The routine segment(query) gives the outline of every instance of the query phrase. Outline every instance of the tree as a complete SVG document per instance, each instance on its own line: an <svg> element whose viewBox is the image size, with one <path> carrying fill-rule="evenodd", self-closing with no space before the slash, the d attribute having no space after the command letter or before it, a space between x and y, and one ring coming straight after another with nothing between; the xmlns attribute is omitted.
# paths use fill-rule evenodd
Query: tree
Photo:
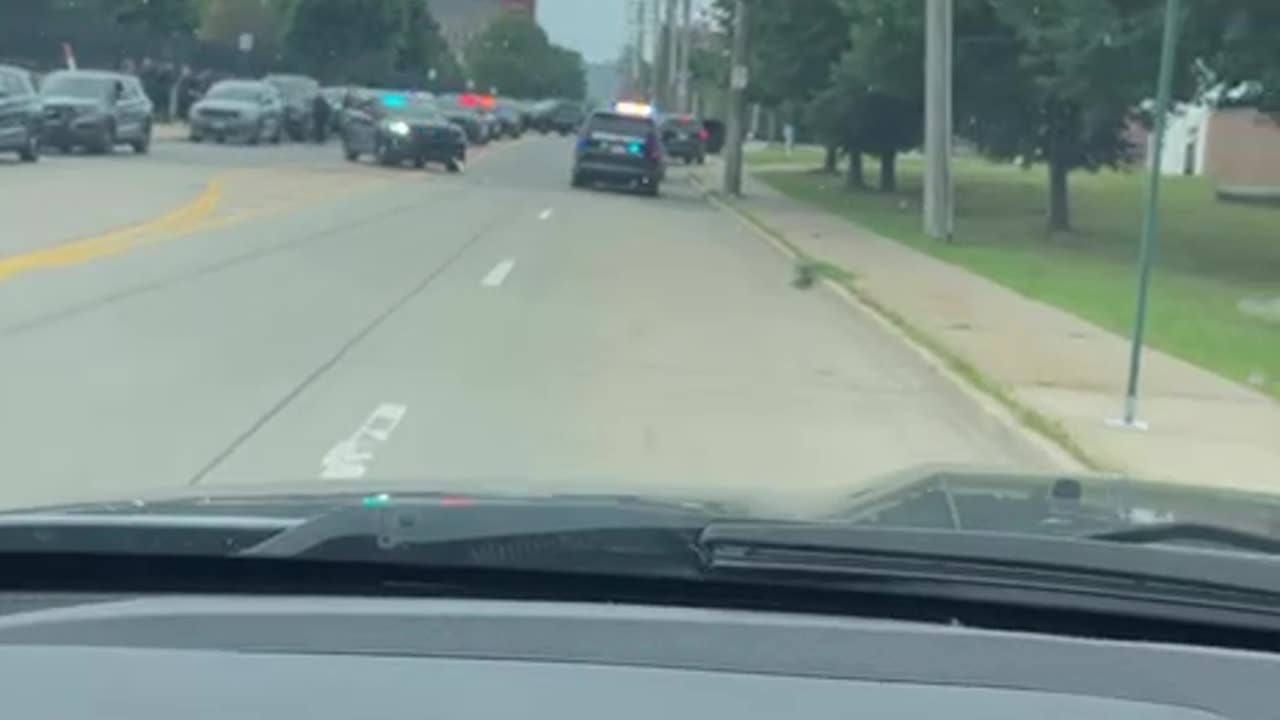
<svg viewBox="0 0 1280 720"><path fill-rule="evenodd" d="M407 23L407 3L403 0L295 0L286 22L284 45L287 55L305 70L319 77L332 80L354 79L366 82L376 82L387 77L393 70L399 49L403 46Z"/></svg>
<svg viewBox="0 0 1280 720"><path fill-rule="evenodd" d="M118 24L139 27L154 35L163 36L192 34L199 21L199 11L196 0L98 0Z"/></svg>
<svg viewBox="0 0 1280 720"><path fill-rule="evenodd" d="M1189 53L1200 61L1202 89L1207 85L1218 85L1231 89L1246 83L1249 91L1235 101L1256 106L1268 112L1280 112L1280 45L1275 38L1280 25L1280 4L1272 0L1197 0L1189 7L1189 18L1185 24L1184 41Z"/></svg>
<svg viewBox="0 0 1280 720"><path fill-rule="evenodd" d="M418 79L416 84L425 84L434 72L435 80L432 89L448 88L453 89L459 88L465 83L461 68L440 31L440 27L424 3L411 0L406 10L406 25L403 39L395 59L395 70L402 77Z"/></svg>
<svg viewBox="0 0 1280 720"><path fill-rule="evenodd" d="M828 169L834 171L835 155L839 142L839 133L825 132L833 130L828 114L834 104L831 95L818 102L817 97L831 86L831 68L848 46L850 36L848 19L842 9L840 0L756 0L751 6L748 31L751 51L749 59L751 80L747 100L773 106L783 105L806 108L805 117L828 147ZM717 0L713 6L713 16L725 35L732 36L734 3L730 0Z"/></svg>
<svg viewBox="0 0 1280 720"><path fill-rule="evenodd" d="M230 47L236 47L241 35L247 33L254 37L254 51L268 58L273 58L279 53L281 40L290 7L281 0L271 0L267 2L246 2L242 0L203 0L200 10L197 34L201 39Z"/></svg>
<svg viewBox="0 0 1280 720"><path fill-rule="evenodd" d="M517 97L585 97L586 87L585 65L579 53L551 44L544 31L532 20L522 15L510 14L496 19L467 46L465 54L468 73L479 89L487 90L495 88L502 94Z"/></svg>
<svg viewBox="0 0 1280 720"><path fill-rule="evenodd" d="M923 92L923 26L922 3L893 0L842 0L842 8L849 28L847 46L831 73L831 94L823 100L840 113L836 128L841 145L850 157L848 185L862 185L862 154L872 154L880 160L880 190L890 192L897 190L896 159L900 152L918 146L922 129Z"/></svg>
<svg viewBox="0 0 1280 720"><path fill-rule="evenodd" d="M971 14L967 30L975 35L958 34L957 45L962 106L960 130L990 156L1046 163L1050 185L1048 223L1050 233L1071 230L1068 180L1072 170L1115 166L1134 157L1127 133L1137 118L1140 102L1154 92L1164 0L1038 0L1034 3L974 0L964 3Z"/></svg>

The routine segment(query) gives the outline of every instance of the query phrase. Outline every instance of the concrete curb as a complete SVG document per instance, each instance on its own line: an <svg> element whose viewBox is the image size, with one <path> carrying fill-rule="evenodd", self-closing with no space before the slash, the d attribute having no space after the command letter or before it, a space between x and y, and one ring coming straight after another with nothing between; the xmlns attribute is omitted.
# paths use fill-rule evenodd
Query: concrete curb
<svg viewBox="0 0 1280 720"><path fill-rule="evenodd" d="M819 276L819 282L855 310L870 318L919 356L934 371L945 378L969 398L985 413L1010 432L1045 454L1049 460L1066 472L1098 472L1103 466L1072 440L1066 445L1060 439L1038 429L1023 418L1039 417L1045 422L1053 422L1008 393L974 382L954 368L958 361L971 366L946 348L944 343L927 335L905 319L891 312L855 288L830 277ZM730 200L725 200L705 185L698 176L690 174L690 182L712 206L734 217L781 254L795 262L820 260L811 257L782 238L780 233Z"/></svg>

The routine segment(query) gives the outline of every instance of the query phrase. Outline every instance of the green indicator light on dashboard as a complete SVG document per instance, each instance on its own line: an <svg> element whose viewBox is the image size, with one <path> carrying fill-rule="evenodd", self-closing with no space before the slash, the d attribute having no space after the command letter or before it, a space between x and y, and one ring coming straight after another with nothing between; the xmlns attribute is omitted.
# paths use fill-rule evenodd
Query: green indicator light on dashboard
<svg viewBox="0 0 1280 720"><path fill-rule="evenodd" d="M368 507L379 507L389 505L391 502L391 495L384 493L375 495L365 497L362 502L363 506Z"/></svg>

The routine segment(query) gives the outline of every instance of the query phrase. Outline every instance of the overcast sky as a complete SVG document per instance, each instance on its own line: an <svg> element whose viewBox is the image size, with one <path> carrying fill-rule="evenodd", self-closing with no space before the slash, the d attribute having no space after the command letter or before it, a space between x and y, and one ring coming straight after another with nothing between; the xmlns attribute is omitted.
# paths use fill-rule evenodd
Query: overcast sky
<svg viewBox="0 0 1280 720"><path fill-rule="evenodd" d="M538 20L554 42L576 49L583 54L588 61L598 62L618 59L626 39L625 0L538 0ZM694 8L701 8L707 4L706 0L695 0Z"/></svg>

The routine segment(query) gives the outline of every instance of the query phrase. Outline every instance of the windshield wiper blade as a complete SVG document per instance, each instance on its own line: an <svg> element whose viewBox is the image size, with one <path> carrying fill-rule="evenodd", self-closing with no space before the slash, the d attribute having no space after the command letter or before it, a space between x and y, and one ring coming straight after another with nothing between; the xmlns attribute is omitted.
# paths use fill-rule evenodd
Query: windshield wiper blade
<svg viewBox="0 0 1280 720"><path fill-rule="evenodd" d="M1185 522L1173 522L1146 525L1107 531L1085 536L1087 539L1141 545L1192 543L1195 547L1214 546L1243 551L1250 551L1267 554L1280 554L1280 539L1256 533L1219 526Z"/></svg>

